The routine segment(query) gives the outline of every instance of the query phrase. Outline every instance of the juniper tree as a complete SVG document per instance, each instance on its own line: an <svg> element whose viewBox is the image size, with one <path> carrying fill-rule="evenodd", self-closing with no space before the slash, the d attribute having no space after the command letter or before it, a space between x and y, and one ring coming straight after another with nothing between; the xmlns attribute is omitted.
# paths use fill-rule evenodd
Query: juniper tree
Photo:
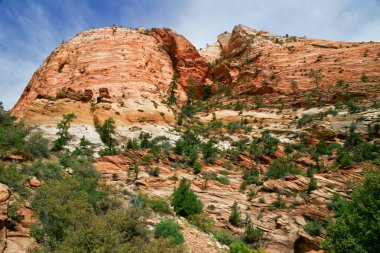
<svg viewBox="0 0 380 253"><path fill-rule="evenodd" d="M68 140L70 140L71 137L68 131L71 125L71 122L78 117L73 113L70 113L68 114L63 115L63 118L60 123L59 122L57 126L58 130L57 135L59 136L53 143L53 150L62 150L63 146L67 144Z"/></svg>

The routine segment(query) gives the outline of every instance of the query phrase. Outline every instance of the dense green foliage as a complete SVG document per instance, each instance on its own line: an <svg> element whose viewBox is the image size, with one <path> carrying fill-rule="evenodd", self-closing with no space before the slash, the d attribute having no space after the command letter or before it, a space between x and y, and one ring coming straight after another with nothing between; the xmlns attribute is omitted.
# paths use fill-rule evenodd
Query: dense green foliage
<svg viewBox="0 0 380 253"><path fill-rule="evenodd" d="M297 167L295 163L285 158L280 158L273 161L273 162L268 168L265 175L267 178L278 179L282 178L289 175L296 174L300 174L301 170Z"/></svg>
<svg viewBox="0 0 380 253"><path fill-rule="evenodd" d="M316 179L315 180L314 176L311 176L310 179L308 186L307 192L308 190L309 194L310 192L317 189L318 187Z"/></svg>
<svg viewBox="0 0 380 253"><path fill-rule="evenodd" d="M229 249L230 247L230 253L253 253L252 250L243 243L241 242L235 242L231 244L230 243Z"/></svg>
<svg viewBox="0 0 380 253"><path fill-rule="evenodd" d="M43 158L48 157L49 153L48 139L43 138L41 132L37 131L30 127L25 125L21 122L16 122L16 118L11 116L0 107L0 159L6 158L11 155L21 155L25 158L30 160L34 158Z"/></svg>
<svg viewBox="0 0 380 253"><path fill-rule="evenodd" d="M275 153L278 147L279 141L279 140L275 138L270 135L269 130L268 132L267 130L263 132L261 137L259 138L253 138L253 140L250 147L250 153L253 155L258 157L266 155L271 156Z"/></svg>
<svg viewBox="0 0 380 253"><path fill-rule="evenodd" d="M145 221L150 215L150 209L165 213L170 212L166 202L159 199L149 199L148 205L140 206L132 206L125 211L119 208L118 194L110 189L101 187L98 173L93 168L91 159L87 157L77 157L64 152L60 160L61 164L70 165L74 172L72 176L52 175L44 176L46 184L38 189L32 205L41 223L41 226L34 226L32 233L41 245L37 252L163 252L180 252L182 249L172 244L171 240L155 239L150 239L150 234L146 225ZM142 242L150 247L138 245ZM53 165L45 165L53 168Z"/></svg>
<svg viewBox="0 0 380 253"><path fill-rule="evenodd" d="M340 216L331 220L327 229L327 236L323 246L333 253L354 252L366 252L371 253L380 252L380 222L380 201L379 197L380 187L380 172L377 168L373 170L368 170L365 174L364 180L353 192L351 201L348 201L340 207Z"/></svg>
<svg viewBox="0 0 380 253"><path fill-rule="evenodd" d="M256 167L248 170L246 170L244 171L243 176L244 183L248 184L246 185L256 184L260 184L259 173L258 167L257 169Z"/></svg>
<svg viewBox="0 0 380 253"><path fill-rule="evenodd" d="M197 161L198 157L199 147L201 143L201 142L195 133L191 131L186 131L181 137L181 138L177 140L175 144L174 151L178 154L182 155L185 157L185 161L189 166L193 166L196 161Z"/></svg>
<svg viewBox="0 0 380 253"><path fill-rule="evenodd" d="M22 197L27 198L29 195L29 190L24 187L24 186L27 182L27 177L19 172L17 169L15 164L11 164L7 166L0 163L0 183L2 183L8 185L13 192L21 195Z"/></svg>
<svg viewBox="0 0 380 253"><path fill-rule="evenodd" d="M185 178L181 179L180 184L178 188L174 190L172 197L172 201L171 203L174 208L174 211L179 215L186 217L193 214L197 214L202 212L203 207L203 203L199 200L194 192L190 189L190 185L188 181Z"/></svg>
<svg viewBox="0 0 380 253"><path fill-rule="evenodd" d="M165 200L158 198L148 199L143 206L132 206L125 210L120 207L121 193L105 186L101 183L100 176L93 166L93 146L84 137L80 140L80 145L71 152L66 149L58 153L52 153L53 159L49 160L35 160L31 163L19 163L15 161L11 163L0 162L0 182L9 186L17 201L28 198L40 223L31 225L31 234L40 245L33 252L97 252L101 253L112 252L125 252L146 253L150 252L175 253L183 252L182 246L173 244L173 239L155 238L148 229L146 221L152 211L167 214L171 213L169 205ZM49 153L48 141L31 128L17 122L5 112L0 110L0 126L1 160L12 154L21 155L25 158L31 159L48 157ZM76 116L68 113L58 125L58 138L54 143L56 151L61 150L70 138L69 131L70 124ZM7 228L11 230L24 218L19 212L18 204L12 204L7 211ZM35 194L28 190L28 180L34 176L45 183L36 189ZM112 132L105 126L103 133L103 140L107 140ZM68 173L64 172L63 168L69 168Z"/></svg>
<svg viewBox="0 0 380 253"><path fill-rule="evenodd" d="M184 239L182 234L181 231L181 227L172 219L163 219L158 223L156 224L155 233L155 237L158 238L172 238L174 244L180 244L184 243Z"/></svg>
<svg viewBox="0 0 380 253"><path fill-rule="evenodd" d="M305 231L309 234L313 236L317 236L321 235L322 231L323 231L323 227L321 223L322 222L316 221L310 221L305 227Z"/></svg>
<svg viewBox="0 0 380 253"><path fill-rule="evenodd" d="M214 162L216 159L219 151L217 147L215 146L216 142L215 140L211 139L204 144L203 144L202 148L203 158L206 162Z"/></svg>

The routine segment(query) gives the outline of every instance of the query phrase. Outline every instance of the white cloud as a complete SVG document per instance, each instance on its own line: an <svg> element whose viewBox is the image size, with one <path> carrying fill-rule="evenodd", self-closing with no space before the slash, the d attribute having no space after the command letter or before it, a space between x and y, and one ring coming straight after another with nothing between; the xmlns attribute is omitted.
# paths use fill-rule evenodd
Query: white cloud
<svg viewBox="0 0 380 253"><path fill-rule="evenodd" d="M226 30L231 30L234 25L239 24L243 24L253 28L265 30L275 34L283 35L287 33L291 35L304 36L334 40L341 40L358 41L367 40L380 41L380 31L379 27L380 19L380 4L375 0L358 1L352 0L321 0L317 1L305 0L274 0L270 1L252 0L226 0L222 1L212 0L193 0L187 2L184 8L177 13L179 16L178 21L174 26L175 30L184 35L198 47L202 47L207 43L215 42L217 35Z"/></svg>

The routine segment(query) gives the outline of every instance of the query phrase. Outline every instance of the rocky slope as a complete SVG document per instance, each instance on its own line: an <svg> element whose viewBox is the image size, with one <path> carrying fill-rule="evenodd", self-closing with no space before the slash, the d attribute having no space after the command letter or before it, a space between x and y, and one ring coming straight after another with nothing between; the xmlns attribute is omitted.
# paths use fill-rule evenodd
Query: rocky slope
<svg viewBox="0 0 380 253"><path fill-rule="evenodd" d="M154 157L151 165L145 165L143 159L148 150L126 151L118 156L108 156L97 159L95 166L108 184L136 193L141 190L153 195L169 197L179 182L174 179L184 177L192 181L191 187L205 204L206 212L218 228L228 229L240 236L244 229L231 226L227 221L233 201L238 201L244 218L251 217L254 224L267 232L267 252L315 252L319 250L318 244L323 238L311 236L305 232L305 225L311 220L323 220L332 213L328 206L334 193L348 197L347 183L359 179L366 164L361 164L338 170L335 166L336 154L318 157L317 162L329 169L314 175L319 188L307 193L310 180L305 174L308 167L317 165L311 154L296 153L292 159L305 175L289 176L276 180L268 180L259 185L251 185L245 190L240 189L245 169L258 167L262 176L275 159L285 157L285 143L299 143L305 134L310 145L316 145L321 138L329 142L343 143L341 135L347 133L349 128L353 126L367 138L368 127L380 122L380 113L377 100L380 94L380 43L337 42L289 36L278 36L239 25L230 32L219 35L216 43L198 52L190 42L170 29L134 30L116 27L89 30L60 45L45 61L35 73L11 113L27 123L38 125L51 140L56 137L56 125L61 119L63 114L75 113L77 117L69 130L73 137L68 147L74 147L82 136L100 147L102 143L94 127L110 117L116 121L116 136L121 146L144 131L154 136L166 136L172 145L186 128L177 124L182 105L186 104L188 91L193 91L200 105L190 125L206 131L209 124L216 120L221 121L224 126L209 134L223 151L233 145L234 141L260 136L265 129L282 142L275 154L255 159L246 152L239 152L235 161L228 155L211 163L202 163L202 172L214 172L227 178L230 184L223 184L214 180L206 181L201 174L197 174L180 162L182 158L174 154L159 159ZM183 221L186 239L194 244L193 252L216 252L225 250L226 246L216 243L211 236L199 231ZM178 105L168 105L167 100L173 90L174 85ZM271 209L279 195L286 208ZM141 166L141 170L134 180L132 166L137 163ZM151 176L149 170L154 166L160 169L160 176ZM210 86L212 97L202 100ZM228 124L240 126L235 132L228 128ZM0 203L7 203L9 196L1 200L5 189L0 197ZM339 108L337 103L348 103L343 108ZM255 196L247 196L251 189Z"/></svg>

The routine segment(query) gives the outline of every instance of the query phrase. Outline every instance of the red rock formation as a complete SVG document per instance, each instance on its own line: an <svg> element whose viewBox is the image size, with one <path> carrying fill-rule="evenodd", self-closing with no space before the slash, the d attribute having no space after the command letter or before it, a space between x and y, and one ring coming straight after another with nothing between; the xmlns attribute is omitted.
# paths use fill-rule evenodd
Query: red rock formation
<svg viewBox="0 0 380 253"><path fill-rule="evenodd" d="M233 29L232 34L226 33L220 35L218 39L222 52L222 56L213 66L210 73L216 83L223 86L232 86L235 93L240 94L255 94L259 95L277 93L277 96L271 96L270 100L276 102L280 93L300 98L300 93L295 93L292 87L292 81L297 83L298 89L303 90L310 90L317 87L322 88L326 91L341 78L350 84L350 91L353 96L358 92L365 97L379 95L380 91L377 84L380 80L380 66L379 61L380 43L366 43L340 42L306 38L300 37L276 36L266 32L253 29L240 25ZM363 73L369 77L369 82L364 83L360 80Z"/></svg>
<svg viewBox="0 0 380 253"><path fill-rule="evenodd" d="M181 35L176 34L176 33L169 29L162 29L154 28L152 31L153 36L157 39L159 43L169 55L173 63L173 67L178 75L180 85L185 88L192 87L196 87L196 91L200 94L202 93L204 86L204 81L207 76L208 66L205 60L201 56L193 45L185 38Z"/></svg>
<svg viewBox="0 0 380 253"><path fill-rule="evenodd" d="M288 36L283 37L252 29L240 25L235 27L231 33L224 33L218 36L218 44L214 44L210 50L201 51L205 58L200 55L192 44L182 36L169 29L153 29L149 32L118 28L114 32L111 28L95 29L83 32L54 50L33 76L18 102L12 110L12 115L25 116L37 100L45 99L49 105L56 99L68 98L73 101L89 102L98 99L101 103L106 97L98 93L99 89L107 89L109 96L104 102L117 102L127 104L124 100L128 100L136 107L136 100L155 101L159 104L168 94L168 89L174 72L178 74L180 87L177 92L180 101L186 96L182 90L194 85L197 95L202 94L205 83L211 83L209 78L213 79L213 92L220 87L231 86L236 94L257 94L262 95L274 103L278 102L280 95L285 102L302 104L305 94L298 90L310 90L318 86L331 93L329 99L333 102L340 99L331 87L341 78L350 84L350 95L364 97L379 95L380 68L379 59L380 43L370 43L337 42ZM209 62L212 66L210 71L205 59L211 60L216 58L219 43L222 57L215 63ZM369 82L364 83L360 81L362 74L368 75ZM297 90L293 90L292 82L297 84ZM40 106L33 111L44 111ZM275 92L276 96L266 96Z"/></svg>

